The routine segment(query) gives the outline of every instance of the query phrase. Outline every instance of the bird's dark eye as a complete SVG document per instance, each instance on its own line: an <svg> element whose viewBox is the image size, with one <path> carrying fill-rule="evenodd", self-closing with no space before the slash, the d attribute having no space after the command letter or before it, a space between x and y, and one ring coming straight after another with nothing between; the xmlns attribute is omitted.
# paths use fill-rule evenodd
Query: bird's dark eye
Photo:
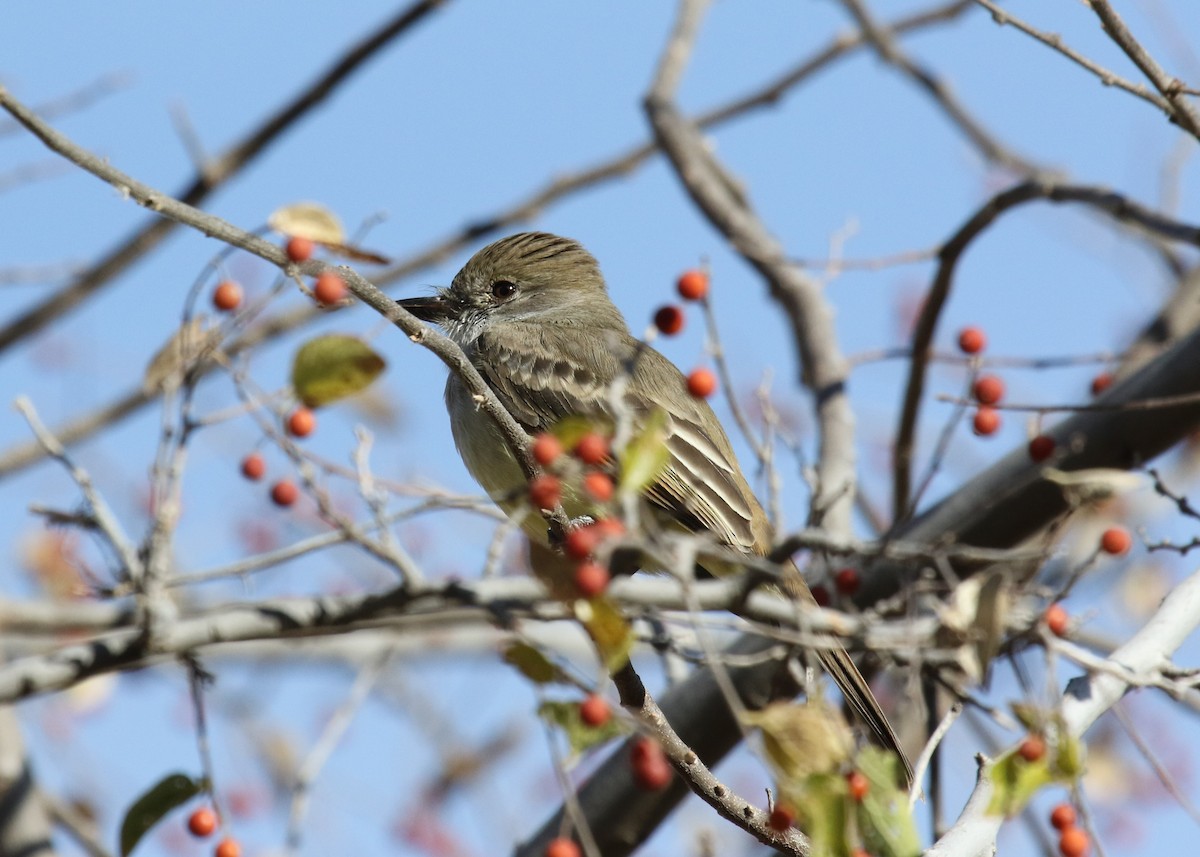
<svg viewBox="0 0 1200 857"><path fill-rule="evenodd" d="M492 284L491 290L493 297L499 300L503 300L509 298L517 292L517 287L514 283L505 280L501 280Z"/></svg>

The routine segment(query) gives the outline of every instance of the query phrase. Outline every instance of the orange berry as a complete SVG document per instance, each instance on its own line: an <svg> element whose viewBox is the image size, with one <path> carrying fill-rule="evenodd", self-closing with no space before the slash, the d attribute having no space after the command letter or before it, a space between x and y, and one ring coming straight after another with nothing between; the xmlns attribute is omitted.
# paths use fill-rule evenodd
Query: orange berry
<svg viewBox="0 0 1200 857"><path fill-rule="evenodd" d="M851 595L858 590L861 580L858 570L854 568L848 567L837 570L834 579L836 590L843 595Z"/></svg>
<svg viewBox="0 0 1200 857"><path fill-rule="evenodd" d="M1072 826L1065 829L1060 833L1059 850L1063 857L1084 857L1089 853L1090 843L1087 833L1080 828Z"/></svg>
<svg viewBox="0 0 1200 857"><path fill-rule="evenodd" d="M582 853L580 847L572 840L564 837L560 837L551 841L547 846L544 853L544 857L582 857Z"/></svg>
<svg viewBox="0 0 1200 857"><path fill-rule="evenodd" d="M860 802L865 798L869 791L869 782L865 776L859 771L852 771L846 776L849 794L852 800L856 802Z"/></svg>
<svg viewBox="0 0 1200 857"><path fill-rule="evenodd" d="M655 312L654 319L654 324L661 333L668 336L677 334L684 328L684 313L679 307L672 305L664 305Z"/></svg>
<svg viewBox="0 0 1200 857"><path fill-rule="evenodd" d="M327 271L320 274L316 279L313 289L314 298L321 304L326 306L338 303L347 296L347 288L345 282L341 276L331 271Z"/></svg>
<svg viewBox="0 0 1200 857"><path fill-rule="evenodd" d="M1030 440L1028 447L1029 454L1031 459L1036 462L1044 461L1052 455L1056 446L1054 439L1046 435L1039 434Z"/></svg>
<svg viewBox="0 0 1200 857"><path fill-rule="evenodd" d="M225 312L233 311L240 306L243 296L242 287L235 281L227 280L219 283L214 290L212 297L212 303L217 310Z"/></svg>
<svg viewBox="0 0 1200 857"><path fill-rule="evenodd" d="M768 818L768 826L773 830L777 832L783 832L792 827L795 821L795 814L788 806L777 803L772 809Z"/></svg>
<svg viewBox="0 0 1200 857"><path fill-rule="evenodd" d="M1026 762L1034 762L1038 761L1044 757L1046 752L1046 745L1044 740L1040 735L1032 734L1026 737L1021 743L1018 748L1018 753Z"/></svg>
<svg viewBox="0 0 1200 857"><path fill-rule="evenodd" d="M677 282L677 290L681 297L690 301L698 301L706 297L709 287L709 277L706 272L698 269L692 269L682 273Z"/></svg>
<svg viewBox="0 0 1200 857"><path fill-rule="evenodd" d="M986 336L981 328L974 326L968 326L961 330L958 337L958 344L961 351L967 354L977 354L984 350L986 346Z"/></svg>
<svg viewBox="0 0 1200 857"><path fill-rule="evenodd" d="M607 439L601 434L591 432L580 438L575 447L574 453L579 460L588 465L597 466L605 462L609 455L609 445Z"/></svg>
<svg viewBox="0 0 1200 857"><path fill-rule="evenodd" d="M1128 531L1122 527L1110 527L1103 532L1100 541L1100 547L1106 553L1116 556L1124 555L1130 550L1132 543L1131 537Z"/></svg>
<svg viewBox="0 0 1200 857"><path fill-rule="evenodd" d="M211 835L216 829L218 825L218 820L214 811L206 806L195 810L189 817L187 824L189 832L197 838L205 838Z"/></svg>
<svg viewBox="0 0 1200 857"><path fill-rule="evenodd" d="M1061 831L1075 826L1077 818L1077 813L1075 809L1071 804L1065 803L1060 803L1053 808L1050 816L1050 820L1053 827Z"/></svg>
<svg viewBox="0 0 1200 857"><path fill-rule="evenodd" d="M1106 371L1098 374L1092 379L1090 387L1091 392L1094 396L1098 396L1107 390L1113 384L1115 379L1112 373Z"/></svg>
<svg viewBox="0 0 1200 857"><path fill-rule="evenodd" d="M245 478L252 481L256 481L260 479L265 475L266 469L266 464L264 458L259 453L251 453L244 458L241 463L241 472Z"/></svg>
<svg viewBox="0 0 1200 857"><path fill-rule="evenodd" d="M289 259L293 262L302 262L308 260L312 255L316 246L313 241L307 238L299 236L292 236L286 243L285 251Z"/></svg>
<svg viewBox="0 0 1200 857"><path fill-rule="evenodd" d="M660 790L670 783L674 773L661 746L654 739L643 737L634 742L631 752L631 765L634 779L639 788L650 791Z"/></svg>
<svg viewBox="0 0 1200 857"><path fill-rule="evenodd" d="M611 710L607 702L602 697L595 695L589 695L580 703L579 712L581 721L588 726L595 728L604 725L611 717Z"/></svg>
<svg viewBox="0 0 1200 857"><path fill-rule="evenodd" d="M235 839L231 837L226 837L220 841L214 850L214 857L241 857L242 851L240 843Z"/></svg>
<svg viewBox="0 0 1200 857"><path fill-rule="evenodd" d="M973 395L980 404L987 405L994 405L1004 397L1005 385L1002 379L993 375L985 375L978 378L973 386Z"/></svg>
<svg viewBox="0 0 1200 857"><path fill-rule="evenodd" d="M1060 637L1065 636L1069 625L1069 614L1062 605L1056 603L1047 608L1044 615L1044 619L1049 630L1055 635Z"/></svg>
<svg viewBox="0 0 1200 857"><path fill-rule="evenodd" d="M288 479L284 479L275 483L271 490L271 499L277 505L283 507L288 507L295 503L299 496L299 490L295 483Z"/></svg>
<svg viewBox="0 0 1200 857"><path fill-rule="evenodd" d="M561 482L556 476L549 474L541 474L530 481L529 490L530 501L536 509L554 509L561 500Z"/></svg>
<svg viewBox="0 0 1200 857"><path fill-rule="evenodd" d="M612 479L608 474L598 471L591 471L583 476L583 488L596 500L602 503L606 502L612 498L614 491L614 484Z"/></svg>
<svg viewBox="0 0 1200 857"><path fill-rule="evenodd" d="M598 537L601 541L622 536L625 532L624 524L619 520L615 518L602 518L595 521L593 525Z"/></svg>
<svg viewBox="0 0 1200 857"><path fill-rule="evenodd" d="M996 409L986 405L981 405L977 410L973 419L973 429L975 434L982 436L987 436L993 434L999 429L1001 421L999 413Z"/></svg>
<svg viewBox="0 0 1200 857"><path fill-rule="evenodd" d="M583 562L576 569L574 576L575 587L584 598L593 598L603 593L606 589L610 581L610 574L604 566L594 562Z"/></svg>
<svg viewBox="0 0 1200 857"><path fill-rule="evenodd" d="M313 433L316 427L316 418L314 412L307 407L301 406L291 413L287 422L287 432L295 437L300 438L306 437Z"/></svg>
<svg viewBox="0 0 1200 857"><path fill-rule="evenodd" d="M696 398L707 398L715 392L717 385L717 379L713 372L705 368L696 368L687 377L687 389L690 395Z"/></svg>
<svg viewBox="0 0 1200 857"><path fill-rule="evenodd" d="M562 453L563 449L560 441L554 435L547 433L541 433L534 438L531 445L531 455L540 466L547 467L554 463Z"/></svg>
<svg viewBox="0 0 1200 857"><path fill-rule="evenodd" d="M602 532L592 524L571 529L566 535L564 545L564 550L569 557L579 560L587 559L595 550L601 540Z"/></svg>

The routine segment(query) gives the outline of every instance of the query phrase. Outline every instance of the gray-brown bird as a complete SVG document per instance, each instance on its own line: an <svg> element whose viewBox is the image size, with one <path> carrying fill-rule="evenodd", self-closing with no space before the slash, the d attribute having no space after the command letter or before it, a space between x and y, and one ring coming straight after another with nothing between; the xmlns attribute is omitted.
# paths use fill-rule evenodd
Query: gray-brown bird
<svg viewBox="0 0 1200 857"><path fill-rule="evenodd" d="M478 251L453 279L452 285L433 296L398 301L418 318L439 325L458 343L510 413L531 435L549 429L565 417L577 415L613 420L610 385L633 367L623 398L635 423L660 408L667 413L668 466L644 494L656 516L692 531L707 531L723 544L749 554L765 555L771 547L769 522L743 475L726 434L709 404L688 394L682 373L658 352L635 339L609 294L595 258L576 241L546 233L530 232L504 238ZM457 375L451 372L445 392L453 436L466 467L487 492L511 514L519 508L526 479L494 421L478 407ZM820 649L819 659L855 711L883 745L897 751L908 766L891 725L848 653L839 647ZM792 565L791 595L813 603L813 596ZM528 516L530 537L545 543L548 531L538 516ZM582 514L582 498L565 497L564 508L569 515Z"/></svg>

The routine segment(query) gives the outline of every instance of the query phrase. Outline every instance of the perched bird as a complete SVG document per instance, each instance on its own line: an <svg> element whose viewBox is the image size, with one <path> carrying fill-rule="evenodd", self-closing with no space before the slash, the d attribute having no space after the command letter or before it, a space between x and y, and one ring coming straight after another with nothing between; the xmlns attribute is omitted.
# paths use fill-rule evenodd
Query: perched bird
<svg viewBox="0 0 1200 857"><path fill-rule="evenodd" d="M630 371L623 399L636 425L659 408L667 413L668 466L645 491L646 504L659 518L692 531L706 531L723 544L747 554L765 555L771 546L769 522L740 469L727 436L708 402L688 394L684 375L660 353L635 339L610 297L596 259L576 241L546 233L528 231L502 239L478 251L455 276L450 287L431 295L397 302L420 319L439 325L463 350L509 412L531 435L551 428L563 418L576 415L613 420L610 385ZM493 419L481 410L457 375L451 372L445 394L453 436L466 467L487 492L510 513L519 508L526 479ZM883 745L904 755L888 720L846 650L835 647L820 650L819 658L851 706ZM792 596L813 603L813 596L791 564L788 590ZM534 539L547 542L546 524L536 518L526 529ZM572 497L564 497L564 510L574 516ZM719 575L721 568L705 569Z"/></svg>

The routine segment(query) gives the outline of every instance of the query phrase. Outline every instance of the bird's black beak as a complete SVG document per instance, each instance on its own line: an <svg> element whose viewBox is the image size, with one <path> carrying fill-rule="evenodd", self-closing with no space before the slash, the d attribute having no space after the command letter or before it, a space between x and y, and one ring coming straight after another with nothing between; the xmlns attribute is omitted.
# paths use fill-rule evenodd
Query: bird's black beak
<svg viewBox="0 0 1200 857"><path fill-rule="evenodd" d="M453 316L453 310L449 302L442 295L431 295L433 296L411 298L396 301L397 305L403 308L421 320L435 324L442 325Z"/></svg>

